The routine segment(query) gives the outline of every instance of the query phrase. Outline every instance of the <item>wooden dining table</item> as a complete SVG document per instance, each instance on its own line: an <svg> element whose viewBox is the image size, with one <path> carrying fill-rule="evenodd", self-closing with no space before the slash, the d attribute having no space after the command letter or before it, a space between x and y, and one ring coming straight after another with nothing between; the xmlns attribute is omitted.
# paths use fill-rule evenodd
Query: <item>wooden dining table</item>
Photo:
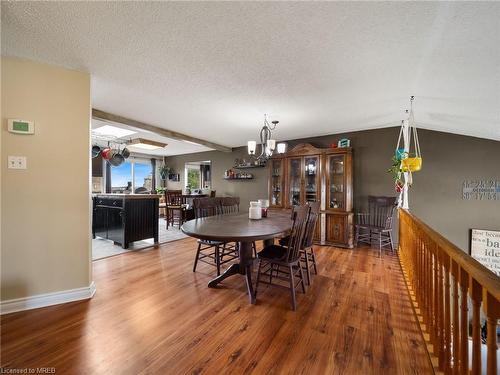
<svg viewBox="0 0 500 375"><path fill-rule="evenodd" d="M194 219L184 223L181 228L182 232L189 236L205 240L225 242L239 242L239 263L234 263L219 276L213 279L208 283L208 287L214 288L225 279L233 275L241 274L245 277L248 295L251 304L255 304L256 299L251 274L254 261L252 247L252 243L259 240L263 240L265 246L274 243L274 238L287 235L290 231L292 226L292 222L290 212L280 211L268 211L268 217L257 220L249 219L248 213L240 214L219 215L205 218Z"/></svg>

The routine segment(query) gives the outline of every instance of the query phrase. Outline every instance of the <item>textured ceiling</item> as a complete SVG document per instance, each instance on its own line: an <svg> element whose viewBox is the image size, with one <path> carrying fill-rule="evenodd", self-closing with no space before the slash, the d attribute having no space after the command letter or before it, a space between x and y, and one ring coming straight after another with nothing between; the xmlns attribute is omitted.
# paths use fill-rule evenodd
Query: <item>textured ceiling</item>
<svg viewBox="0 0 500 375"><path fill-rule="evenodd" d="M500 140L500 2L490 2L153 2L8 2L2 1L2 54L27 58L90 72L92 76L92 100L96 108L229 146L244 145L248 139L256 139L264 112L281 121L275 134L279 140L398 125L411 95L416 95L415 113L418 126L425 128Z"/></svg>

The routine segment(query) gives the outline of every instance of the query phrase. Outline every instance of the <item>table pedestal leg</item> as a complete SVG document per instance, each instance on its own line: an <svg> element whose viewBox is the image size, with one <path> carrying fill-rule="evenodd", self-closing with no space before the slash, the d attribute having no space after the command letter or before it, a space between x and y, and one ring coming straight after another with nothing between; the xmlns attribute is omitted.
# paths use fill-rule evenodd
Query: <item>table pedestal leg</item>
<svg viewBox="0 0 500 375"><path fill-rule="evenodd" d="M228 269L219 276L209 282L208 287L215 287L222 281L228 277L238 273L245 276L248 294L250 303L253 304L256 302L254 289L251 277L253 261L252 252L252 242L240 242L239 251L239 256L240 260L239 264L235 264L231 265Z"/></svg>

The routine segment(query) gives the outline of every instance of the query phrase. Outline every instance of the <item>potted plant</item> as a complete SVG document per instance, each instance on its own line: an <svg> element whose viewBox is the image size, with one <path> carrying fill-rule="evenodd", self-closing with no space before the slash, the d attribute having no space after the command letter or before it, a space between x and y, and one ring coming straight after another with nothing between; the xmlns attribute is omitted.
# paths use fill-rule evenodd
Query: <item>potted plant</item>
<svg viewBox="0 0 500 375"><path fill-rule="evenodd" d="M404 186L403 178L402 159L396 155L392 157L392 163L391 167L387 170L387 173L391 174L392 177L395 184L395 189L397 193L401 192Z"/></svg>
<svg viewBox="0 0 500 375"><path fill-rule="evenodd" d="M160 176L161 180L167 180L168 176L171 171L171 169L172 168L168 167L165 163L158 168L158 172Z"/></svg>

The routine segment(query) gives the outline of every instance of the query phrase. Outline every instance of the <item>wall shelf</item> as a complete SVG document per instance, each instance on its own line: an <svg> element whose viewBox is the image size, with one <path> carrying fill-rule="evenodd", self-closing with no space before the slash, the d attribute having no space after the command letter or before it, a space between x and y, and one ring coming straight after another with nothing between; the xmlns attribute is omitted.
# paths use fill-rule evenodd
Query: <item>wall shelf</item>
<svg viewBox="0 0 500 375"><path fill-rule="evenodd" d="M228 181L237 180L252 180L255 178L251 177L244 178L239 177L241 178L222 178L225 180L230 180Z"/></svg>
<svg viewBox="0 0 500 375"><path fill-rule="evenodd" d="M253 165L245 166L247 165L243 165L239 166L235 166L232 168L237 169L249 169L260 168L264 168L267 166L265 165Z"/></svg>

